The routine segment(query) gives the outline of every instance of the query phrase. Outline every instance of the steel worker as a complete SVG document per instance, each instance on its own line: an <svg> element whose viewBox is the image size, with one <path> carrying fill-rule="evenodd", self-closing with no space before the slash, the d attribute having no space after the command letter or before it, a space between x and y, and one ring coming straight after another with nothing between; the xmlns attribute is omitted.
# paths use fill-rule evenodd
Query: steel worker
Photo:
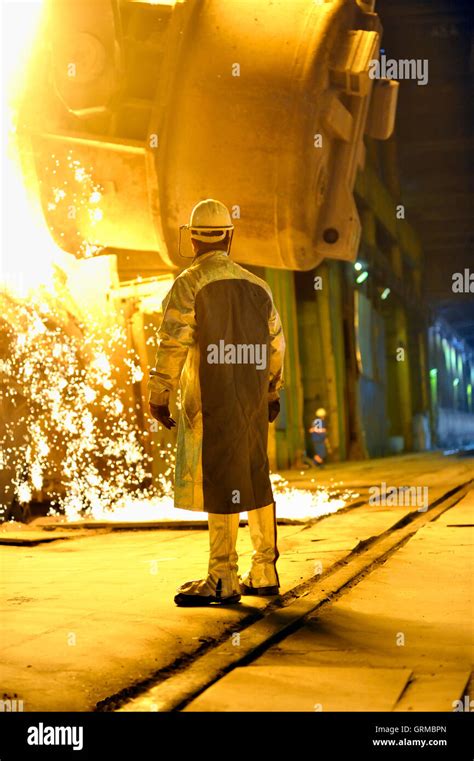
<svg viewBox="0 0 474 761"><path fill-rule="evenodd" d="M208 513L210 548L208 572L206 579L184 583L178 590L175 601L180 607L239 602L241 594L270 595L278 593L275 505L269 474L267 451L268 426L278 415L285 343L279 316L267 283L231 260L229 256L234 228L227 208L219 201L208 199L197 204L193 210L188 228L194 253L192 264L178 276L163 303L163 319L159 332L155 369L150 372L149 397L151 415L168 429L176 425L169 411L170 393L180 387L182 407L178 425L174 499L176 507ZM250 570L239 580L236 542L240 512L248 512L250 534L254 550ZM235 347L255 347L241 360L242 350ZM225 347L225 351L210 351L210 347Z"/></svg>
<svg viewBox="0 0 474 761"><path fill-rule="evenodd" d="M317 467L323 467L326 459L329 448L328 431L326 420L326 410L323 408L318 408L315 413L315 418L312 422L311 427L308 429L311 435L314 451L313 459Z"/></svg>

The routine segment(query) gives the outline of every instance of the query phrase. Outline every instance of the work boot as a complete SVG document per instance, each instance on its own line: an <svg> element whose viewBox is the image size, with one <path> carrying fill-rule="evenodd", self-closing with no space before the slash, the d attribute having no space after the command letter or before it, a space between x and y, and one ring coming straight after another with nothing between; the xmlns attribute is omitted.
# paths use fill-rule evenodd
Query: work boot
<svg viewBox="0 0 474 761"><path fill-rule="evenodd" d="M279 591L279 580L276 568L276 562L279 556L277 547L275 505L271 504L248 512L248 522L251 539L254 550L250 571L240 579L240 592L245 595L266 596L278 595Z"/></svg>
<svg viewBox="0 0 474 761"><path fill-rule="evenodd" d="M239 602L241 598L240 591L233 591L229 594L223 594L223 586L222 579L219 578L216 584L209 576L207 579L187 582L180 587L174 601L179 607L204 607L213 604L234 604Z"/></svg>
<svg viewBox="0 0 474 761"><path fill-rule="evenodd" d="M239 521L239 514L208 514L210 551L208 574L206 579L188 582L182 585L174 599L176 605L183 607L200 607L215 604L234 604L239 602L241 597L238 575L236 544Z"/></svg>
<svg viewBox="0 0 474 761"><path fill-rule="evenodd" d="M249 573L240 579L240 588L241 594L248 596L274 596L279 594L279 585L258 586L254 586L249 571Z"/></svg>

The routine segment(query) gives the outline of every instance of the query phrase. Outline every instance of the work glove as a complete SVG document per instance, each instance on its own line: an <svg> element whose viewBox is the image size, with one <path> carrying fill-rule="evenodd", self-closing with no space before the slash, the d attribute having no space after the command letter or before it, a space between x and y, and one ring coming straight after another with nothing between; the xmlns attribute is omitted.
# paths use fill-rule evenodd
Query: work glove
<svg viewBox="0 0 474 761"><path fill-rule="evenodd" d="M276 419L280 412L280 402L278 398L274 400L269 402L268 405L268 418L270 423Z"/></svg>
<svg viewBox="0 0 474 761"><path fill-rule="evenodd" d="M163 426L169 430L176 426L176 422L170 415L169 405L155 405L150 402L150 412L152 417L159 421Z"/></svg>

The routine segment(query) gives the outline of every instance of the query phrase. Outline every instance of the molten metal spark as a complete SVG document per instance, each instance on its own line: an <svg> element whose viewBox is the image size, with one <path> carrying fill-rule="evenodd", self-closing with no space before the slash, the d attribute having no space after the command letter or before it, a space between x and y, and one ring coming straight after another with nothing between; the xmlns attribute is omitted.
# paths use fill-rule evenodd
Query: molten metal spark
<svg viewBox="0 0 474 761"><path fill-rule="evenodd" d="M86 330L81 337L68 335L63 327L53 320L49 309L31 299L26 303L4 295L1 304L3 327L8 346L2 365L2 402L6 410L20 410L19 414L9 414L2 435L3 469L13 474L9 497L22 503L30 501L38 490L45 488L53 506L65 512L68 519L76 519L84 515L111 509L132 492L140 494L142 485L149 477L148 466L151 460L144 452L138 428L132 416L125 416L126 391L118 385L115 371L106 355L126 345L126 335L117 336L116 326L112 331L112 340L102 325L100 336ZM129 356L128 367L135 367Z"/></svg>
<svg viewBox="0 0 474 761"><path fill-rule="evenodd" d="M164 459L168 459L170 467L160 483L162 496L149 497L128 497L120 498L111 509L103 509L98 505L85 516L77 515L76 520L91 519L102 522L121 523L170 522L207 522L207 513L174 508L172 483L170 479L173 470L171 466L174 461L174 451L172 456L169 450L163 450L161 454ZM358 495L349 490L331 489L316 487L312 490L291 487L288 482L278 474L272 474L271 479L275 496L277 519L310 520L334 513L344 507Z"/></svg>

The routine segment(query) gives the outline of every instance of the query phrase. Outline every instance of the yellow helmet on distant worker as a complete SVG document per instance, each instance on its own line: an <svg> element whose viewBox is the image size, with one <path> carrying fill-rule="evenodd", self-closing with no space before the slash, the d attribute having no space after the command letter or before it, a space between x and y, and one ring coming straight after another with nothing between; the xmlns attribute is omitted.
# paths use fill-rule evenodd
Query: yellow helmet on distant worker
<svg viewBox="0 0 474 761"><path fill-rule="evenodd" d="M315 414L317 418L318 417L325 417L326 415L326 411L323 407L317 409Z"/></svg>
<svg viewBox="0 0 474 761"><path fill-rule="evenodd" d="M212 199L207 199L198 203L192 210L188 227L191 233L191 237L201 241L209 242L220 241L224 239L228 231L234 229L229 212L226 206L218 200Z"/></svg>

